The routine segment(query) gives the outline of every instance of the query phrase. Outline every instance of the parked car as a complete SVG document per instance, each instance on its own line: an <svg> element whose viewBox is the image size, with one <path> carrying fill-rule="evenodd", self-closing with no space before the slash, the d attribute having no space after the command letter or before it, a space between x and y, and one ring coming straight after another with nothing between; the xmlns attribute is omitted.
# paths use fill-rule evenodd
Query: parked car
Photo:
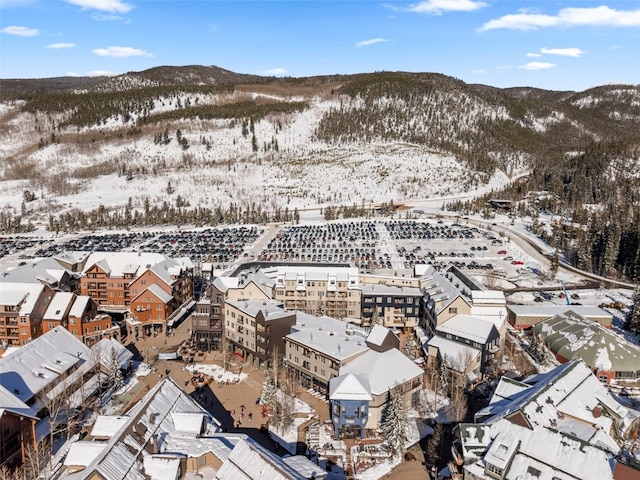
<svg viewBox="0 0 640 480"><path fill-rule="evenodd" d="M513 266L514 265L524 265L524 262L516 260L515 260L511 262Z"/></svg>
<svg viewBox="0 0 640 480"><path fill-rule="evenodd" d="M507 254L507 250L501 250L496 253L499 255L505 255Z"/></svg>

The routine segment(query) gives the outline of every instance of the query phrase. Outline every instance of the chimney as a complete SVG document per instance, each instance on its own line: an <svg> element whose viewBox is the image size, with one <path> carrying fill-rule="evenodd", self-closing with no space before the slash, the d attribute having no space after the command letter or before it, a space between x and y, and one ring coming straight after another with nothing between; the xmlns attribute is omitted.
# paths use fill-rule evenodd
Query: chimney
<svg viewBox="0 0 640 480"><path fill-rule="evenodd" d="M593 408L592 413L593 417L595 418L599 418L601 415L602 411L602 407L598 405L597 405Z"/></svg>
<svg viewBox="0 0 640 480"><path fill-rule="evenodd" d="M158 441L158 436L159 435L156 434L152 435L149 441L148 447L151 454L159 454Z"/></svg>

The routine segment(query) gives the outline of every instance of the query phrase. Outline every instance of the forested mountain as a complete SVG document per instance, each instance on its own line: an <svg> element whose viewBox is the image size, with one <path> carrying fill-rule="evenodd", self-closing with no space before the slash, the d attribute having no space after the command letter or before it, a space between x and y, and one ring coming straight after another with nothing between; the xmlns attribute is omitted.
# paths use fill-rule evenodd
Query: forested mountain
<svg viewBox="0 0 640 480"><path fill-rule="evenodd" d="M392 72L300 78L276 78L239 74L212 66L162 67L111 77L0 81L4 112L1 129L4 159L3 180L24 181L35 175L41 190L53 191L37 166L45 160L60 168L60 158L80 152L84 164L66 175L79 180L72 184L78 189L92 177L117 172L131 182L150 176L169 178L177 171L227 171L215 177L213 184L255 193L256 187L246 187L249 176L263 178L260 189L275 191L258 199L258 204L269 205L259 219L274 218L267 212L283 208L282 198L299 198L300 205L355 204L367 201L400 200L452 194L477 187L501 172L508 178L525 175L526 182L503 182L504 189L489 194L519 201L516 214L535 216L544 210L565 219L550 229L540 229L570 262L598 273L640 278L640 85L605 85L582 92L561 92L522 87L505 89L469 84L440 74ZM158 198L141 195L126 202L133 214L162 205ZM328 169L351 181L353 192L341 192ZM450 202L449 209L481 209L486 197L473 203ZM548 191L542 202L523 201L528 191ZM123 203L102 207L123 218ZM235 208L256 211L242 195ZM271 171L281 184L266 186ZM364 181L372 184L359 191L356 186ZM246 169L254 174L235 180ZM315 172L322 164L325 174Z"/></svg>

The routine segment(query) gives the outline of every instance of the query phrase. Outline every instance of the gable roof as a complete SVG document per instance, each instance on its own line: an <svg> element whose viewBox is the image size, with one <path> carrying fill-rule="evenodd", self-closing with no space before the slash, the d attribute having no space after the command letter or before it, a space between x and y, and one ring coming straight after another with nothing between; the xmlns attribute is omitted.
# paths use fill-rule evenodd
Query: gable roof
<svg viewBox="0 0 640 480"><path fill-rule="evenodd" d="M63 327L59 326L28 343L10 355L0 358L0 384L12 392L18 392L15 396L26 403L45 388L59 381L59 377L75 366L81 367L73 373L80 375L90 368L94 363L88 347Z"/></svg>
<svg viewBox="0 0 640 480"><path fill-rule="evenodd" d="M0 305L15 306L20 306L19 315L23 316L30 315L45 287L42 283L32 283L0 282Z"/></svg>
<svg viewBox="0 0 640 480"><path fill-rule="evenodd" d="M548 373L535 375L523 381L529 388L517 385L512 395L490 403L490 405L476 414L476 418L486 418L486 423L492 423L518 412L532 428L548 427L552 425L562 428L561 415L563 414L590 427L576 432L579 437L594 444L605 445L613 451L617 450L616 441L610 437L606 438L611 431L618 437L622 437L640 415L616 402L606 389L593 374L582 360L573 360L557 367ZM507 389L499 385L497 389L503 396ZM594 414L596 407L602 410ZM510 381L501 379L500 383Z"/></svg>
<svg viewBox="0 0 640 480"><path fill-rule="evenodd" d="M55 292L53 297L43 317L44 320L51 320L60 321L64 319L66 314L74 300L75 294L68 292Z"/></svg>
<svg viewBox="0 0 640 480"><path fill-rule="evenodd" d="M483 344L486 344L492 337L498 337L499 333L493 323L470 315L462 314L457 314L442 324L436 327L436 331L445 334L449 334Z"/></svg>
<svg viewBox="0 0 640 480"><path fill-rule="evenodd" d="M170 302L174 297L165 291L160 287L156 284L152 284L135 297L132 301L138 301L141 297L149 292L157 298L162 302L166 304Z"/></svg>
<svg viewBox="0 0 640 480"><path fill-rule="evenodd" d="M369 334L366 339L366 342L369 344L374 345L379 347L383 345L385 341L389 336L393 336L397 341L397 337L393 331L381 325L377 324L371 329Z"/></svg>
<svg viewBox="0 0 640 480"><path fill-rule="evenodd" d="M0 385L0 418L4 415L5 412L10 412L16 415L29 417L38 420L37 414L38 413L17 397L15 393L8 390L2 385Z"/></svg>
<svg viewBox="0 0 640 480"><path fill-rule="evenodd" d="M122 368L126 368L134 356L132 352L114 338L110 337L111 338L102 338L101 340L91 347L91 351L95 353L99 359L101 364L107 368L111 368L112 356L112 349L115 349L117 361L121 369Z"/></svg>

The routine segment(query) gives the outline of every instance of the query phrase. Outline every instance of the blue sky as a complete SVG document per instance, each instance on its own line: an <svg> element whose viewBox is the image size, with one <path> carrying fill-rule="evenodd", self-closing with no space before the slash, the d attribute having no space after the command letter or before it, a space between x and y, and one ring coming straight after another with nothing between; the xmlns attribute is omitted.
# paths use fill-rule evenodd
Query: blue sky
<svg viewBox="0 0 640 480"><path fill-rule="evenodd" d="M640 1L572 0L418 0L411 2L392 0L327 0L321 1L219 0L0 0L0 78L30 78L138 71L161 65L214 65L240 73L301 77L325 74L348 74L383 70L444 73L471 83L481 83L500 87L529 86L559 90L580 90L607 83L640 83Z"/></svg>

